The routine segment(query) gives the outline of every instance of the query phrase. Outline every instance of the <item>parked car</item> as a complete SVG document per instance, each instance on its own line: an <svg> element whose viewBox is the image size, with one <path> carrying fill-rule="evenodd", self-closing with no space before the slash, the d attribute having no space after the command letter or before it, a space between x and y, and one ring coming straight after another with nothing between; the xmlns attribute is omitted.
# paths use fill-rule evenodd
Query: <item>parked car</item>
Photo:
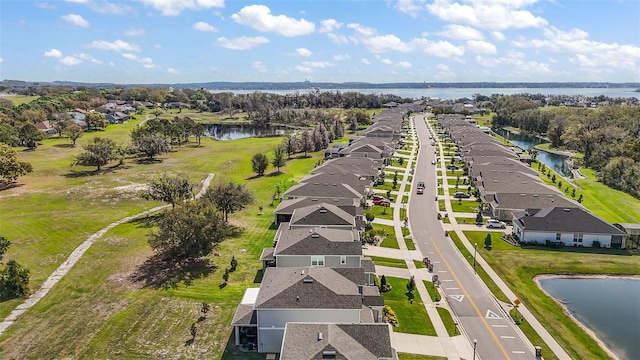
<svg viewBox="0 0 640 360"><path fill-rule="evenodd" d="M454 198L469 198L472 196L468 193L462 192L455 192L453 195Z"/></svg>
<svg viewBox="0 0 640 360"><path fill-rule="evenodd" d="M436 160L432 160L431 163L433 165L437 164L436 163Z"/></svg>
<svg viewBox="0 0 640 360"><path fill-rule="evenodd" d="M373 201L374 205L389 206L391 205L391 201L388 199L385 198L381 199L374 199Z"/></svg>
<svg viewBox="0 0 640 360"><path fill-rule="evenodd" d="M458 170L458 167L455 165L450 165L452 164L446 166L447 170L452 170L450 171Z"/></svg>
<svg viewBox="0 0 640 360"><path fill-rule="evenodd" d="M502 228L502 229L506 228L506 224L503 222L496 219L489 219L488 221L487 219L486 226L488 228Z"/></svg>
<svg viewBox="0 0 640 360"><path fill-rule="evenodd" d="M380 200L384 200L385 198L384 196L378 195L373 195L372 198L373 201Z"/></svg>
<svg viewBox="0 0 640 360"><path fill-rule="evenodd" d="M421 181L419 183L418 181L416 192L418 194L422 194L424 193L425 183Z"/></svg>

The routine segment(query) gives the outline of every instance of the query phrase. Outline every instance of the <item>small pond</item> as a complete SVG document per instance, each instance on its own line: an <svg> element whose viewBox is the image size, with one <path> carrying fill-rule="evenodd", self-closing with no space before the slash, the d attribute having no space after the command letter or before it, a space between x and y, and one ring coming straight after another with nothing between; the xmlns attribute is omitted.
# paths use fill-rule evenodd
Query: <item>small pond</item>
<svg viewBox="0 0 640 360"><path fill-rule="evenodd" d="M566 162L567 156L548 152L541 150L537 154L537 159L548 167L567 178L571 178L572 176L571 170ZM498 129L494 131L525 151L538 144L545 143L544 139L531 135L519 133L514 133L504 129Z"/></svg>
<svg viewBox="0 0 640 360"><path fill-rule="evenodd" d="M539 280L540 286L555 299L564 304L570 313L579 321L594 332L620 360L635 360L640 359L640 278L548 278Z"/></svg>
<svg viewBox="0 0 640 360"><path fill-rule="evenodd" d="M208 136L209 136L218 140L233 140L252 137L265 136L272 136L283 135L292 130L285 126L281 126L259 127L252 124L206 124Z"/></svg>

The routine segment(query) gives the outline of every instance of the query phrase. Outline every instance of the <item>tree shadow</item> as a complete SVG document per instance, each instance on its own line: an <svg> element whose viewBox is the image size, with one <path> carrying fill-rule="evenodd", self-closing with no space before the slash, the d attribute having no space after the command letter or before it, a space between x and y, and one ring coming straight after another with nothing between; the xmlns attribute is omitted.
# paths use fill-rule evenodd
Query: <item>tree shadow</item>
<svg viewBox="0 0 640 360"><path fill-rule="evenodd" d="M138 267L130 276L131 281L137 283L141 283L143 287L158 289L178 288L180 284L190 286L194 280L204 278L215 271L218 268L206 258L190 259L179 261L178 262L164 259L159 255L155 254Z"/></svg>
<svg viewBox="0 0 640 360"><path fill-rule="evenodd" d="M74 144L70 143L68 144L57 144L53 145L53 147L62 148L74 148L75 146Z"/></svg>
<svg viewBox="0 0 640 360"><path fill-rule="evenodd" d="M279 226L280 225L276 225L275 221L273 222L272 222L269 228L269 230L277 230Z"/></svg>
<svg viewBox="0 0 640 360"><path fill-rule="evenodd" d="M137 218L129 221L129 223L134 225L139 228L151 228L157 226L159 222L162 218L164 215L164 213L156 213L156 214L144 216L144 217Z"/></svg>
<svg viewBox="0 0 640 360"><path fill-rule="evenodd" d="M96 176L104 174L113 173L120 169L129 169L130 166L122 164L118 164L108 167L104 167L99 170L81 170L77 171L75 170L70 170L70 172L63 175L64 177L69 178L78 178L85 177Z"/></svg>
<svg viewBox="0 0 640 360"><path fill-rule="evenodd" d="M154 158L138 158L140 159L136 159L135 162L136 164L145 165L149 165L161 163L164 161L162 159Z"/></svg>
<svg viewBox="0 0 640 360"><path fill-rule="evenodd" d="M20 184L13 182L8 182L0 181L0 191L12 189L13 188L20 187L24 186L24 184Z"/></svg>
<svg viewBox="0 0 640 360"><path fill-rule="evenodd" d="M185 346L190 346L194 343L195 339L195 338L192 337L185 341L184 347Z"/></svg>
<svg viewBox="0 0 640 360"><path fill-rule="evenodd" d="M264 176L265 175L261 175L258 174L245 178L246 181L253 180Z"/></svg>

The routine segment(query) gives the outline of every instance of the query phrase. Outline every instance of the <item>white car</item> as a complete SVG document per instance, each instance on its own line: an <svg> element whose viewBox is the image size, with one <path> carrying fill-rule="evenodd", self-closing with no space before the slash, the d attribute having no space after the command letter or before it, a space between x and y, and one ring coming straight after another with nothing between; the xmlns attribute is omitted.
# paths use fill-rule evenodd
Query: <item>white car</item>
<svg viewBox="0 0 640 360"><path fill-rule="evenodd" d="M436 163L436 160L432 160L431 163L433 165L437 164Z"/></svg>
<svg viewBox="0 0 640 360"><path fill-rule="evenodd" d="M503 229L506 228L506 224L503 222L496 219L489 219L488 221L487 219L486 226L488 228L499 228Z"/></svg>

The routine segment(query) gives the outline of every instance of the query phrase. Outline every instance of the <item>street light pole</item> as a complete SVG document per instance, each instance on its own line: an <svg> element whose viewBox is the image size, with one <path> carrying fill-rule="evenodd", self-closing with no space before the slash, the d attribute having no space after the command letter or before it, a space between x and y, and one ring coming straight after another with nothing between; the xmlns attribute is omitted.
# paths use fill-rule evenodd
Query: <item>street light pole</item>
<svg viewBox="0 0 640 360"><path fill-rule="evenodd" d="M477 341L475 338L473 341L473 360L477 359L476 358L476 353Z"/></svg>
<svg viewBox="0 0 640 360"><path fill-rule="evenodd" d="M475 243L474 248L474 253L473 264L474 274L476 274L476 259L477 247L477 243Z"/></svg>

